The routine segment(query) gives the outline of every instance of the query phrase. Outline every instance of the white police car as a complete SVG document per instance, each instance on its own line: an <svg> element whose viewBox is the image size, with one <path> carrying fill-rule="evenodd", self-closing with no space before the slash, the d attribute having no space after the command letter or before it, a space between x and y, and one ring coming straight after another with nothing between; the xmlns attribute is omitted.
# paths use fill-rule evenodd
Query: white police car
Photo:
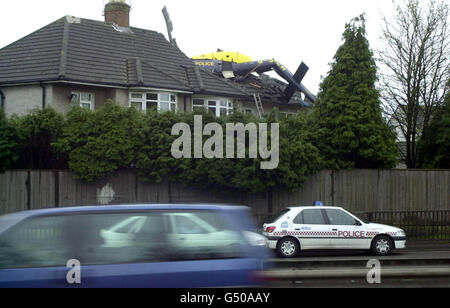
<svg viewBox="0 0 450 308"><path fill-rule="evenodd" d="M294 257L302 250L314 250L343 249L370 250L377 255L388 255L395 249L404 249L406 246L406 235L404 231L398 228L390 226L372 223L365 223L355 216L342 208L336 207L325 207L321 202L316 202L316 206L306 207L296 207L288 208L281 213L276 219L269 223L264 224L263 229L263 235L267 237L267 246L277 251L281 257L288 258Z"/></svg>

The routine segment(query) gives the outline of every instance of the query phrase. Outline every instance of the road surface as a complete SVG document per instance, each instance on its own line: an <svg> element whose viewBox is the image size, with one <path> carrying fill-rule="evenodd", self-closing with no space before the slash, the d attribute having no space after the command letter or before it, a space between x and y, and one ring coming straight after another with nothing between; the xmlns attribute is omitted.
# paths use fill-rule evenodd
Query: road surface
<svg viewBox="0 0 450 308"><path fill-rule="evenodd" d="M369 254L365 251L332 251L304 252L296 259L285 259L273 258L266 266L265 275L270 281L266 287L300 288L317 287L348 287L352 288L381 287L405 287L409 288L438 287L450 288L450 243L414 243L409 245L407 249L396 251L390 256L384 257L377 257ZM381 267L380 277L381 283L368 284L367 276L372 267L368 267L368 261L374 259L379 260Z"/></svg>

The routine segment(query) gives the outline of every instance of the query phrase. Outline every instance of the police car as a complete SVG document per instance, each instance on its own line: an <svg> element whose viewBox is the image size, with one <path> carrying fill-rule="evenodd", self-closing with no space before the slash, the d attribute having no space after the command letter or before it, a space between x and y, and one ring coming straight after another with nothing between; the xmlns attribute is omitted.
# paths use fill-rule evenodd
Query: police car
<svg viewBox="0 0 450 308"><path fill-rule="evenodd" d="M263 235L267 237L267 246L277 251L281 257L288 258L294 257L302 250L354 249L359 250L369 250L378 256L388 255L395 249L402 249L406 248L406 233L401 229L390 226L372 223L365 223L355 216L342 208L325 206L320 202L316 202L315 206L307 207L292 207L285 210L275 219L271 222L263 225Z"/></svg>

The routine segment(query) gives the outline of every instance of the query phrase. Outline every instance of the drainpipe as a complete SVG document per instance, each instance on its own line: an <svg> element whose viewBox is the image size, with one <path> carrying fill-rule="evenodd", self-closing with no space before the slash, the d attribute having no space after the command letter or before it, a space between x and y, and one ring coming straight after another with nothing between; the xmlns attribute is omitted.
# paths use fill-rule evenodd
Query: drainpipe
<svg viewBox="0 0 450 308"><path fill-rule="evenodd" d="M42 109L45 109L46 107L46 90L45 86L41 81L40 86L42 90Z"/></svg>
<svg viewBox="0 0 450 308"><path fill-rule="evenodd" d="M4 93L0 90L0 110L4 110L5 106L5 97Z"/></svg>

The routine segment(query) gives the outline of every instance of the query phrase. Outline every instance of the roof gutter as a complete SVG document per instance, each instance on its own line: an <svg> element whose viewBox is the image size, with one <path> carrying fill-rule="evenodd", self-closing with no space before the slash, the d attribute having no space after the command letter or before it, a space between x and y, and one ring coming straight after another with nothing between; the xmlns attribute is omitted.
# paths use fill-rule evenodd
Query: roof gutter
<svg viewBox="0 0 450 308"><path fill-rule="evenodd" d="M56 79L45 79L43 80L26 80L18 82L5 82L1 83L0 81L0 86L7 87L17 86L32 85L39 85L42 83L46 83L44 84L55 82L55 83L59 81Z"/></svg>
<svg viewBox="0 0 450 308"><path fill-rule="evenodd" d="M134 87L129 87L128 89L132 90L143 91L153 91L164 92L168 92L184 94L194 94L194 92L180 90L168 89L158 88L148 87L136 86Z"/></svg>
<svg viewBox="0 0 450 308"><path fill-rule="evenodd" d="M201 95L215 96L226 97L240 98L242 99L250 97L248 95L240 94L235 94L225 93L210 91L198 91L193 93L193 94L198 95L200 96Z"/></svg>
<svg viewBox="0 0 450 308"><path fill-rule="evenodd" d="M78 81L72 80L74 81L68 80L53 80L46 83L55 84L59 84L57 83L66 84L70 84L88 86L100 87L113 88L124 89L128 89L128 87L111 84L99 84L87 82Z"/></svg>
<svg viewBox="0 0 450 308"><path fill-rule="evenodd" d="M71 80L48 79L50 80L37 81L33 80L16 83L0 83L0 86L19 86L30 85L53 84L69 84L87 86L100 87L121 89L144 90L169 92L185 94L195 94L191 91L180 90L174 89L167 89L152 87L147 87L140 85L132 85L126 86L114 84L101 84Z"/></svg>

